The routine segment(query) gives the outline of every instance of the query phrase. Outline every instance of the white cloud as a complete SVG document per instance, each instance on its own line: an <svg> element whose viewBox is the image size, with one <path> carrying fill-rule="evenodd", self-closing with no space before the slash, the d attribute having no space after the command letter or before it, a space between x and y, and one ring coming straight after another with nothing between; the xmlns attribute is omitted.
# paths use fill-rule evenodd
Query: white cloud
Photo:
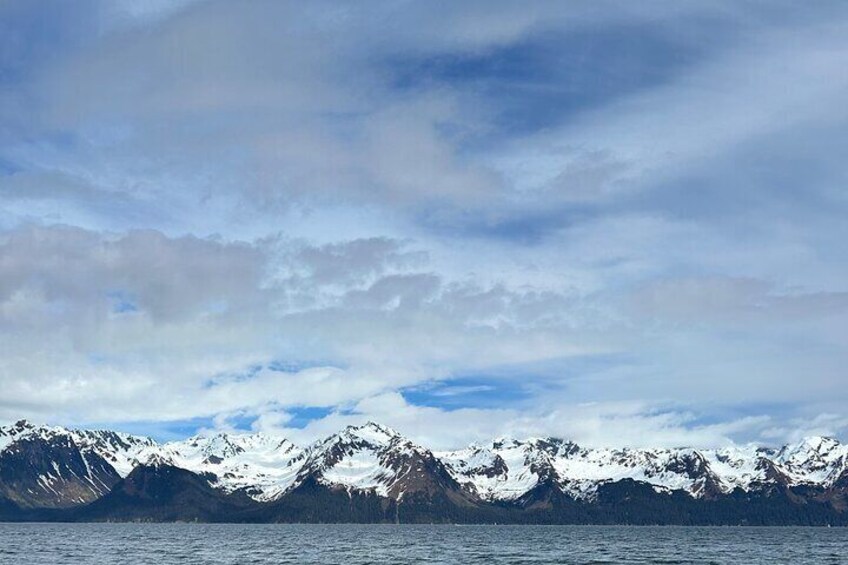
<svg viewBox="0 0 848 565"><path fill-rule="evenodd" d="M24 1L0 6L0 72L9 82L0 99L0 416L79 421L163 420L248 414L261 426L282 424L298 407L321 406L335 411L300 434L369 416L443 445L503 433L552 433L590 442L719 442L729 436L765 434L760 414L771 413L770 433L787 436L795 418L838 413L844 403L846 232L841 147L845 145L845 13L838 4L813 9L755 3L510 2L422 3L154 2L93 3L58 12ZM550 85L570 112L532 107L547 123L534 132L513 131L499 123L510 83L548 78L519 56L540 43L556 54L572 33L589 34L611 50L643 32L669 39L685 60L674 72L582 107L571 99L573 84ZM485 385L456 383L457 397L497 391L502 382L528 386L527 400L503 399L501 408L447 410L409 404L401 391L476 374ZM735 414L723 423L702 426L690 414ZM447 76L426 75L431 64L446 64ZM273 370L273 362L292 363L290 371ZM599 67L597 81L617 80ZM814 429L843 429L829 420Z"/></svg>
<svg viewBox="0 0 848 565"><path fill-rule="evenodd" d="M103 420L191 418L264 406L343 405L374 394L453 374L455 370L556 357L582 351L582 344L570 340L559 309L569 298L555 293L449 281L427 270L427 254L392 239L369 239L317 246L278 238L246 243L187 237L171 238L154 231L102 234L77 228L28 226L5 233L0 241L0 331L3 335L0 374L4 387L4 411L26 410ZM277 360L310 365L314 368L284 372L265 368Z"/></svg>
<svg viewBox="0 0 848 565"><path fill-rule="evenodd" d="M647 447L714 446L732 443L741 437L757 437L768 444L787 437L779 433L763 433L772 423L768 416L750 416L715 424L698 424L692 414L678 408L653 406L642 403L594 403L578 405L564 405L549 411L520 411L513 409L461 409L448 411L440 408L411 405L398 393L386 393L363 399L347 413L337 412L311 422L304 428L286 428L284 420L267 421L260 418L258 428L282 432L300 442L307 443L335 432L346 425L373 420L389 425L421 444L434 449L453 449L474 442L484 444L498 437L558 437L568 439L584 446L603 447Z"/></svg>

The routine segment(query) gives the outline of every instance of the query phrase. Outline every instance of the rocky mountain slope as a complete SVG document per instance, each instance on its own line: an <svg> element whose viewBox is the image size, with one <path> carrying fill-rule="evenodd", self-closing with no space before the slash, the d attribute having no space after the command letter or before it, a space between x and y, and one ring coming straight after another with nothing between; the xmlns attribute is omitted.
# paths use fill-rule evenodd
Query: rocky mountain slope
<svg viewBox="0 0 848 565"><path fill-rule="evenodd" d="M299 446L283 437L265 434L217 434L161 444L152 439L104 430L72 430L20 422L0 428L0 519L63 516L67 519L110 519L276 521L491 521L731 523L848 523L848 447L831 438L814 437L776 449L742 445L715 450L675 449L592 449L559 439L503 439L450 452L436 453L375 422L345 429L311 445Z"/></svg>

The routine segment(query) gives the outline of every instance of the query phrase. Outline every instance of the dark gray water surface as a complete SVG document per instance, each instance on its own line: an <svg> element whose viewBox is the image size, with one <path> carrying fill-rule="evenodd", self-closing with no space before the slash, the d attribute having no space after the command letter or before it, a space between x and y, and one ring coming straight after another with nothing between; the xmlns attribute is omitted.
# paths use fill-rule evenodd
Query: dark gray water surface
<svg viewBox="0 0 848 565"><path fill-rule="evenodd" d="M736 564L777 563L810 564L848 563L848 528L748 528L553 526L411 526L369 525L212 525L190 524L0 524L0 565L14 565L193 564L278 564L463 563L496 564L587 563L731 563Z"/></svg>

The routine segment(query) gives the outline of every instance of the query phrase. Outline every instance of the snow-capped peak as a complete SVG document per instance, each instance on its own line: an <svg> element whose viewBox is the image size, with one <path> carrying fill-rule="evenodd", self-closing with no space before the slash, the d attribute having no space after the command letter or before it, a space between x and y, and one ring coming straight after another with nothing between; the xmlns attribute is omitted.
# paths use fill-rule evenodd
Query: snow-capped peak
<svg viewBox="0 0 848 565"><path fill-rule="evenodd" d="M401 437L401 436L396 430L369 420L367 423L357 426L352 425L348 426L336 436L330 436L331 441L335 437L347 439L364 441L372 445L385 445Z"/></svg>
<svg viewBox="0 0 848 565"><path fill-rule="evenodd" d="M13 443L21 439L28 438L36 438L47 440L57 437L71 437L73 432L63 427L58 426L36 425L23 419L6 426L0 426L0 453Z"/></svg>
<svg viewBox="0 0 848 565"><path fill-rule="evenodd" d="M458 488L457 484L445 468L432 452L406 438L391 428L372 422L359 426L351 426L313 445L300 473L299 482L311 477L324 485L352 490L375 492L380 495L399 499L411 492L431 492L437 485Z"/></svg>
<svg viewBox="0 0 848 565"><path fill-rule="evenodd" d="M21 437L28 435L34 431L36 427L26 420L20 420L15 423L3 426L0 426L0 453L9 445Z"/></svg>
<svg viewBox="0 0 848 565"><path fill-rule="evenodd" d="M14 423L4 426L0 426L0 433L9 433L16 432L18 433L36 428L37 427L26 419L20 419Z"/></svg>
<svg viewBox="0 0 848 565"><path fill-rule="evenodd" d="M835 481L844 469L848 468L848 445L843 445L834 438L818 436L804 437L800 442L793 445L788 445L781 449L775 458L775 462L788 472L795 482L822 483L827 484Z"/></svg>
<svg viewBox="0 0 848 565"><path fill-rule="evenodd" d="M782 452L786 454L790 457L800 454L817 454L821 456L825 456L835 450L841 447L840 442L835 438L823 436L807 436L794 445L787 445Z"/></svg>

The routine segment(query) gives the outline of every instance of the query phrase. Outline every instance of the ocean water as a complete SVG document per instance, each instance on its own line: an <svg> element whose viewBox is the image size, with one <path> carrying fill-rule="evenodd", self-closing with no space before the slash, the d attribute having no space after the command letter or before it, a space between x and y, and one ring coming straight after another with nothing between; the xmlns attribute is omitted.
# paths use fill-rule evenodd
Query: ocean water
<svg viewBox="0 0 848 565"><path fill-rule="evenodd" d="M262 525L140 524L0 524L0 565L78 565L261 564L325 564L428 563L441 564L470 563L489 564L714 563L753 564L762 563L815 564L848 563L848 528L637 527L583 526Z"/></svg>

